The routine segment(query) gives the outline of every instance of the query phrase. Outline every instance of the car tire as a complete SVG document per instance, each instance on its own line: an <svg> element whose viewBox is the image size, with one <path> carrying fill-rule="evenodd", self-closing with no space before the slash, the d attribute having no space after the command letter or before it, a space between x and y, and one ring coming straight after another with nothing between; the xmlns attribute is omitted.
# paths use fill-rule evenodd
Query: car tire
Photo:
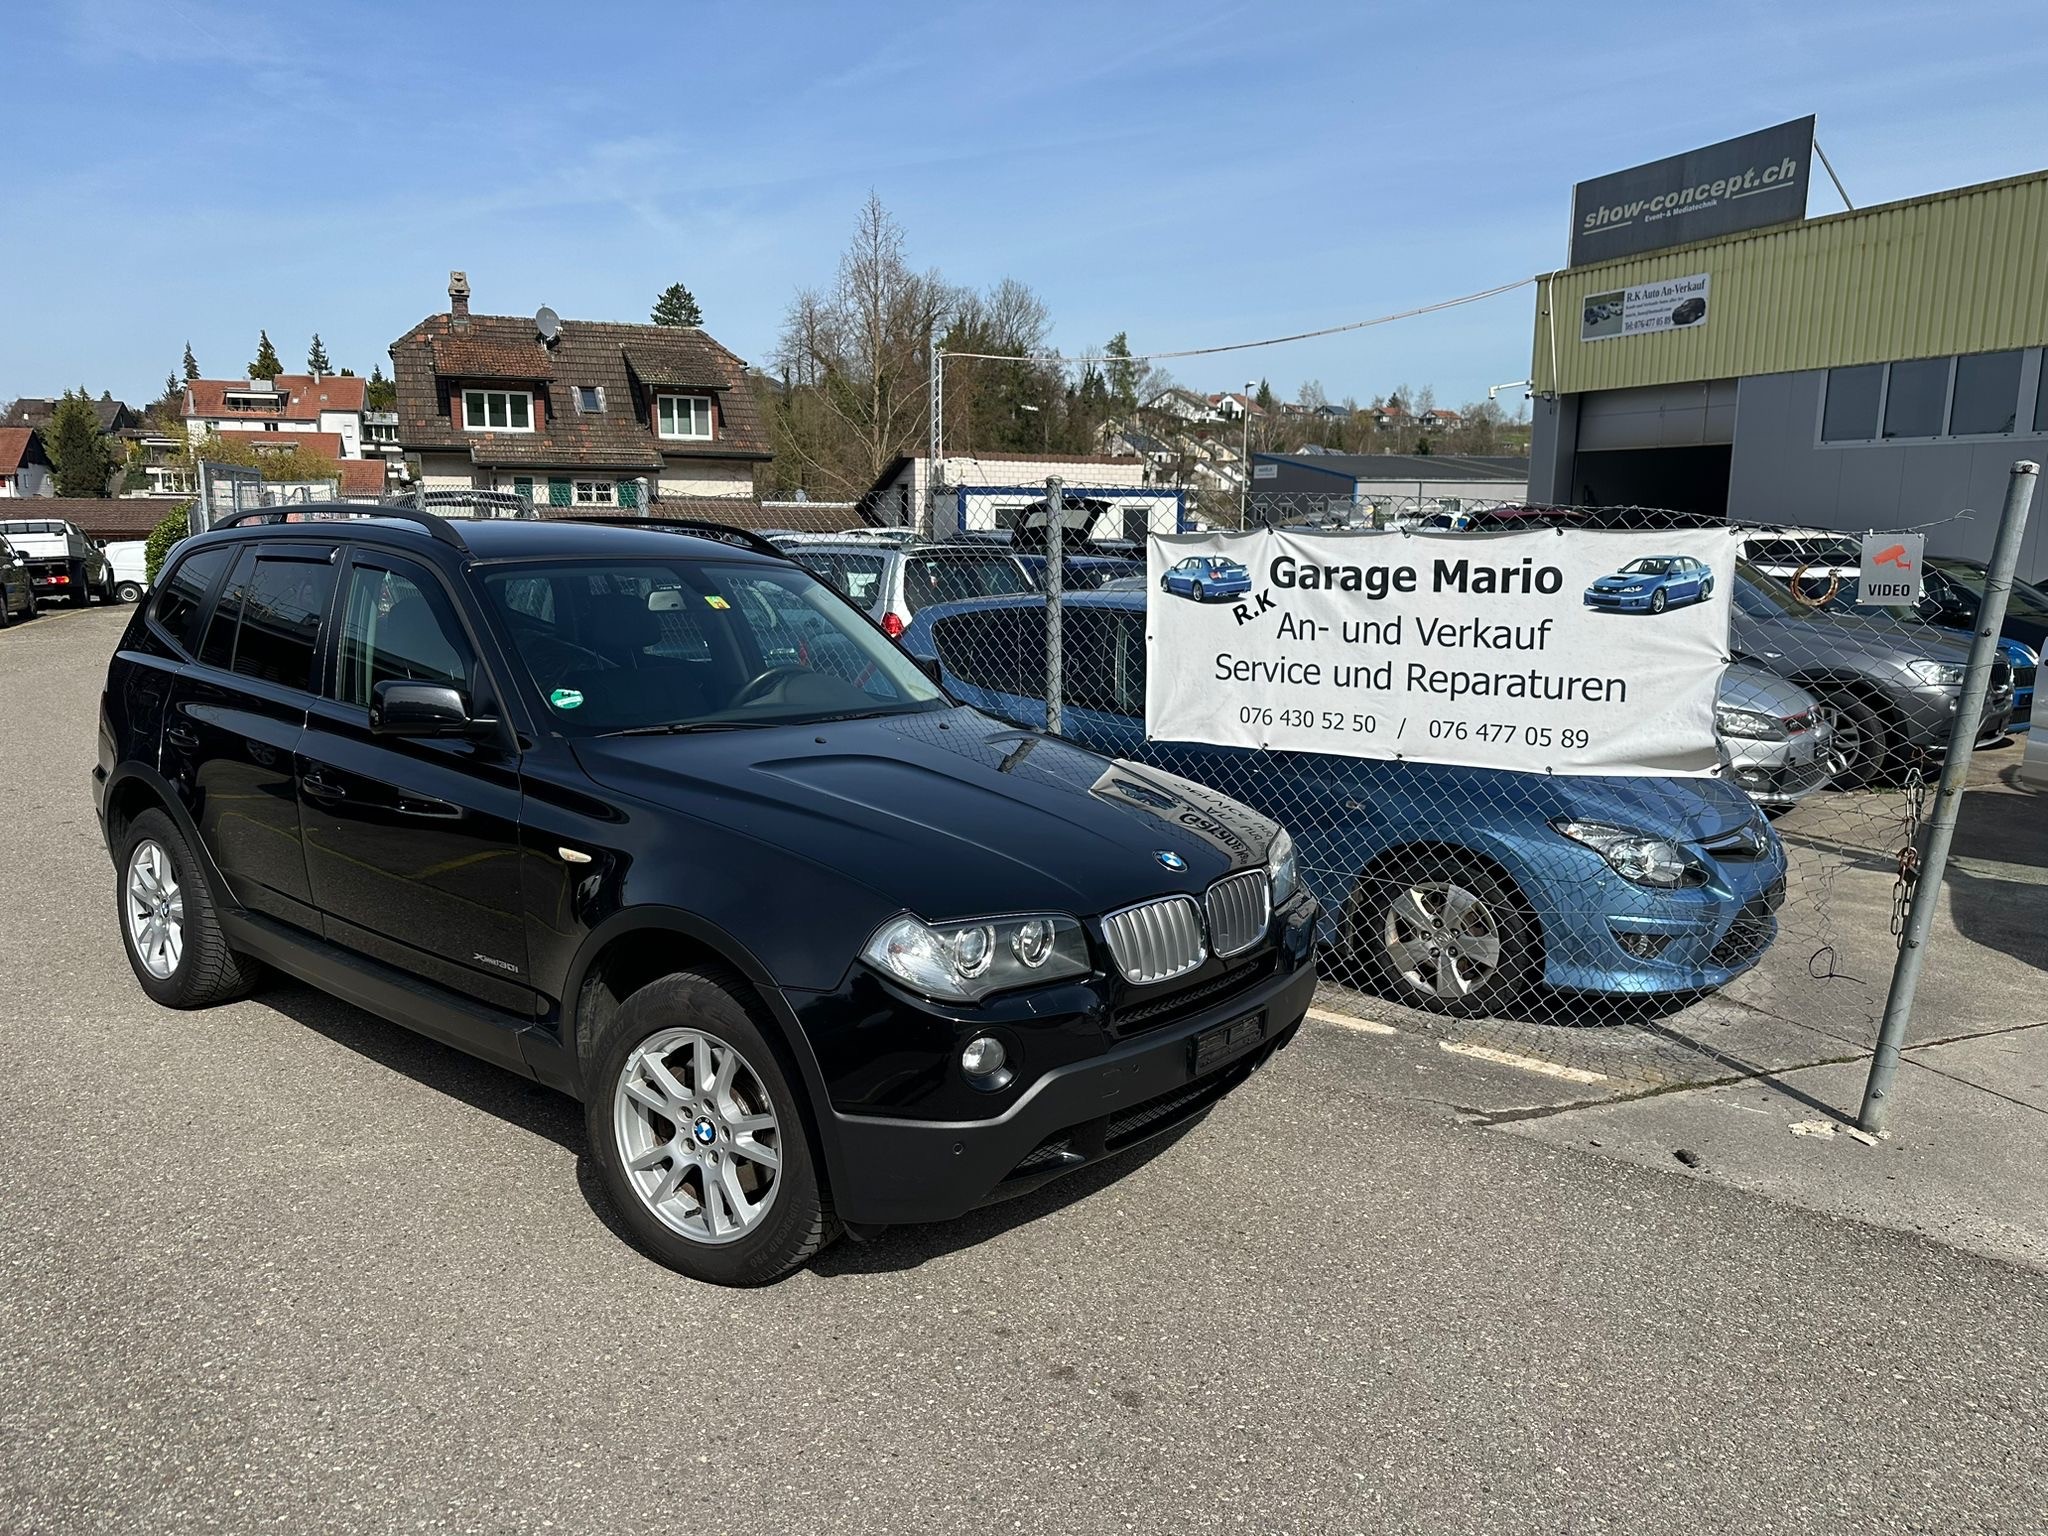
<svg viewBox="0 0 2048 1536"><path fill-rule="evenodd" d="M83 608L90 606L91 597L88 572L82 564L72 568L73 584L70 596L71 606Z"/></svg>
<svg viewBox="0 0 2048 1536"><path fill-rule="evenodd" d="M1664 589L1660 588L1652 593L1649 605L1649 611L1654 614L1660 614L1665 611L1667 604L1667 598Z"/></svg>
<svg viewBox="0 0 2048 1536"><path fill-rule="evenodd" d="M1845 760L1847 766L1832 782L1836 789L1861 789L1881 781L1890 767L1892 750L1891 735L1882 717L1873 706L1853 693L1821 694L1835 713L1835 748Z"/></svg>
<svg viewBox="0 0 2048 1536"><path fill-rule="evenodd" d="M596 1040L584 1111L589 1146L607 1193L638 1246L656 1261L702 1282L731 1286L767 1285L805 1263L839 1234L810 1133L795 1074L769 1036L743 977L720 968L674 973L647 984L624 1002Z"/></svg>
<svg viewBox="0 0 2048 1536"><path fill-rule="evenodd" d="M117 914L126 952L141 988L160 1005L183 1009L210 1007L246 995L261 975L256 962L237 955L229 946L218 921L216 901L205 874L183 834L168 813L154 807L138 815L126 830L116 871ZM152 889L156 893L157 911L168 928L156 928L146 910ZM167 933L174 942L161 942Z"/></svg>
<svg viewBox="0 0 2048 1536"><path fill-rule="evenodd" d="M114 592L114 599L123 605L131 605L140 601L142 590L140 584L130 581L124 581L117 585Z"/></svg>
<svg viewBox="0 0 2048 1536"><path fill-rule="evenodd" d="M0 631L6 628L14 621L9 601L4 588L0 588ZM28 611L24 611L23 618L31 616Z"/></svg>
<svg viewBox="0 0 2048 1536"><path fill-rule="evenodd" d="M1709 575L1703 579L1700 588L1700 600L1704 601L1711 597L1714 587L1713 576Z"/></svg>
<svg viewBox="0 0 2048 1536"><path fill-rule="evenodd" d="M1198 581L1191 587L1191 594L1194 600L1200 603L1205 603L1207 599L1206 589L1203 583Z"/></svg>
<svg viewBox="0 0 2048 1536"><path fill-rule="evenodd" d="M1368 873L1354 892L1348 922L1348 948L1387 996L1411 1006L1455 1017L1482 1017L1504 1008L1529 989L1541 973L1541 934L1516 886L1480 860L1453 852L1419 854Z"/></svg>

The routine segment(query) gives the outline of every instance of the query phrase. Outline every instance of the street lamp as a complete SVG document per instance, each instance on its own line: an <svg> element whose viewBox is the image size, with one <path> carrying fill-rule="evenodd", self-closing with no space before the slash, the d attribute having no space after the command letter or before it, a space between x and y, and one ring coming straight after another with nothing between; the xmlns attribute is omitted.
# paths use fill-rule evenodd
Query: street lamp
<svg viewBox="0 0 2048 1536"><path fill-rule="evenodd" d="M1049 419L1040 406L1032 404L1019 402L1019 407L1022 412L1040 415L1042 425L1041 444L1043 453L1049 453Z"/></svg>

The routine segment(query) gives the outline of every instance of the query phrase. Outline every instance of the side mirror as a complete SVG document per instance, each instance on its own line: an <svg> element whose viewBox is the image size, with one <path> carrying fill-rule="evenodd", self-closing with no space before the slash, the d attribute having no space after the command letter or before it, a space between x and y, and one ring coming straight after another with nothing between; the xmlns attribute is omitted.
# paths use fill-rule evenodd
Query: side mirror
<svg viewBox="0 0 2048 1536"><path fill-rule="evenodd" d="M937 657L912 657L918 667L936 687L944 688L944 673L942 664Z"/></svg>
<svg viewBox="0 0 2048 1536"><path fill-rule="evenodd" d="M375 685L369 716L372 735L418 738L443 738L467 736L477 726L493 722L471 716L466 698L458 689L447 685L388 679Z"/></svg>

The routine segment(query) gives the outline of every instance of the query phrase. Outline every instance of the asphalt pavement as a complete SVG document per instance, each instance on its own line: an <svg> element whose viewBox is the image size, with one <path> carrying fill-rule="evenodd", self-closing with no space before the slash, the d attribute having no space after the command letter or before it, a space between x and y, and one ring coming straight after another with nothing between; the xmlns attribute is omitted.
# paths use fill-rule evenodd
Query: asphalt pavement
<svg viewBox="0 0 2048 1536"><path fill-rule="evenodd" d="M696 1286L642 1259L617 1236L566 1101L291 983L203 1014L151 1006L128 974L87 789L98 689L125 614L59 612L0 636L0 1030L0 1505L8 1531L1195 1531L2038 1531L2048 1524L2048 1275L1654 1166L1512 1134L1473 1111L1517 1102L1527 1074L1414 1037L1320 1022L1205 1121L1136 1157L954 1224L840 1245L776 1288L734 1293Z"/></svg>

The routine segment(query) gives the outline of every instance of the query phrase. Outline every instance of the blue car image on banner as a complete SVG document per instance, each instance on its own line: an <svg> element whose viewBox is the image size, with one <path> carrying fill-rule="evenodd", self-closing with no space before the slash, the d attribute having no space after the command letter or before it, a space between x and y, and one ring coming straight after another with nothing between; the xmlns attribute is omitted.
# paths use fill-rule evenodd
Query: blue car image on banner
<svg viewBox="0 0 2048 1536"><path fill-rule="evenodd" d="M1159 581L1162 591L1199 602L1228 599L1249 593L1252 585L1250 573L1242 563L1225 557L1203 555L1188 557L1169 567Z"/></svg>
<svg viewBox="0 0 2048 1536"><path fill-rule="evenodd" d="M1622 612L1661 613L1668 608L1705 600L1714 590L1714 575L1705 562L1687 555L1663 555L1638 558L1627 563L1619 572L1598 579L1584 592L1585 607Z"/></svg>

